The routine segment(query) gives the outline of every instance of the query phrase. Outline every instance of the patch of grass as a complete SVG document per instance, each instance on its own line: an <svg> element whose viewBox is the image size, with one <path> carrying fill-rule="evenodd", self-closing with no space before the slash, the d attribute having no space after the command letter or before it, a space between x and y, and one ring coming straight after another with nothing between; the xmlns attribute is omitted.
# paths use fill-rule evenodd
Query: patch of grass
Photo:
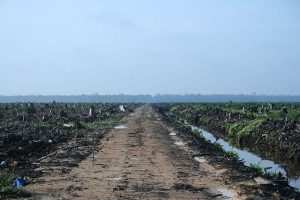
<svg viewBox="0 0 300 200"><path fill-rule="evenodd" d="M239 158L238 154L232 151L229 151L225 153L225 156L231 158L235 161L239 161L240 158Z"/></svg>
<svg viewBox="0 0 300 200"><path fill-rule="evenodd" d="M83 128L78 129L74 129L69 132L69 135L73 137L82 136L85 130L93 129L99 127L107 127L111 128L114 126L118 125L120 120L123 116L122 114L112 114L114 115L109 115L107 118L103 119L98 118L93 121L87 121L81 120L79 121L80 125Z"/></svg>
<svg viewBox="0 0 300 200"><path fill-rule="evenodd" d="M259 175L263 175L264 173L264 171L262 167L257 164L250 164L250 168L256 173Z"/></svg>
<svg viewBox="0 0 300 200"><path fill-rule="evenodd" d="M224 150L222 146L223 145L218 144L220 143L215 142L211 144L213 145L213 146L217 151L224 152Z"/></svg>
<svg viewBox="0 0 300 200"><path fill-rule="evenodd" d="M4 187L8 186L13 184L12 183L15 177L15 175L11 174L8 173L3 171L4 170L0 170L0 187Z"/></svg>
<svg viewBox="0 0 300 200"><path fill-rule="evenodd" d="M288 118L294 119L295 120L300 120L300 111L298 110L290 110L288 114Z"/></svg>
<svg viewBox="0 0 300 200"><path fill-rule="evenodd" d="M204 124L209 124L210 123L212 119L206 116L201 116L199 119L200 122Z"/></svg>
<svg viewBox="0 0 300 200"><path fill-rule="evenodd" d="M265 168L265 172L264 175L270 179L275 180L284 180L287 178L283 177L283 176L280 172L278 173L271 172L267 172Z"/></svg>
<svg viewBox="0 0 300 200"><path fill-rule="evenodd" d="M173 107L169 110L173 113L177 111L177 106L173 106Z"/></svg>
<svg viewBox="0 0 300 200"><path fill-rule="evenodd" d="M69 132L68 133L69 136L73 137L82 136L83 132L83 131L79 129L76 129L72 130Z"/></svg>
<svg viewBox="0 0 300 200"><path fill-rule="evenodd" d="M44 122L34 125L37 127L35 128L44 129L50 129L54 127L54 125L50 123Z"/></svg>
<svg viewBox="0 0 300 200"><path fill-rule="evenodd" d="M118 124L120 120L123 117L119 114L115 114L113 115L109 115L107 118L103 119L97 119L93 121L85 121L81 120L80 123L83 127L85 129L91 129L95 128L99 126L104 127L112 127Z"/></svg>
<svg viewBox="0 0 300 200"><path fill-rule="evenodd" d="M191 131L191 127L189 126L185 123L183 122L185 121L183 121L179 119L176 121L177 126L180 127L181 130L182 128L183 132L190 132Z"/></svg>
<svg viewBox="0 0 300 200"><path fill-rule="evenodd" d="M191 117L191 113L187 110L183 110L179 112L179 116L183 116L181 117L187 118Z"/></svg>
<svg viewBox="0 0 300 200"><path fill-rule="evenodd" d="M98 126L113 126L117 125L122 117L121 115L110 115L110 117L103 120L98 121L96 124Z"/></svg>
<svg viewBox="0 0 300 200"><path fill-rule="evenodd" d="M285 118L286 116L282 114L282 112L278 110L279 111L273 111L268 114L268 118L271 120L285 120Z"/></svg>
<svg viewBox="0 0 300 200"><path fill-rule="evenodd" d="M13 182L16 177L16 175L8 173L2 170L0 170L0 200L1 198L10 197L16 197L20 196L21 192L21 189L13 186Z"/></svg>
<svg viewBox="0 0 300 200"><path fill-rule="evenodd" d="M201 131L197 130L192 130L192 132L193 136L197 138L197 139L206 140L203 136Z"/></svg>

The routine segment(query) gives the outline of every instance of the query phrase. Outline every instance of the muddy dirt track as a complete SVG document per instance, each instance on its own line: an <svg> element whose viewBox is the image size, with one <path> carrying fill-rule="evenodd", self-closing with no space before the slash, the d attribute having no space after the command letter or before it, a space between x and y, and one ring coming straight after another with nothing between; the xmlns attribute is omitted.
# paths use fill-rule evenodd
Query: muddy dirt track
<svg viewBox="0 0 300 200"><path fill-rule="evenodd" d="M217 169L206 163L198 163L192 156L198 153L189 148L179 136L170 135L174 130L164 124L157 113L149 106L144 106L139 108L133 113L123 119L121 122L127 128L115 129L108 133L97 147L94 157L94 163L92 155L82 162L69 173L63 174L56 174L46 175L37 179L35 183L28 185L25 189L33 193L32 199L211 199L213 198L224 199L228 197L240 199L243 197L237 196L238 192L238 187L230 187L225 184L225 178L221 176L225 169Z"/></svg>

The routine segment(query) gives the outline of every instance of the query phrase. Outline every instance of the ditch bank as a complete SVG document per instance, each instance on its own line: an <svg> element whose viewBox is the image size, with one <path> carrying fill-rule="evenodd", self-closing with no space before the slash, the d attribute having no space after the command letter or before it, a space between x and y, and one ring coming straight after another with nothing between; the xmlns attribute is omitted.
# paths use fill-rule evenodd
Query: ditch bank
<svg viewBox="0 0 300 200"><path fill-rule="evenodd" d="M290 119L282 120L274 120L267 118L259 118L254 115L239 113L233 113L219 109L197 109L187 106L177 106L168 108L170 109L174 115L185 119L191 123L199 127L203 127L204 129L212 132L217 136L226 139L231 144L240 149L245 149L261 156L262 158L272 160L281 165L287 172L287 176L290 178L298 178L300 175L300 121Z"/></svg>
<svg viewBox="0 0 300 200"><path fill-rule="evenodd" d="M194 158L204 158L212 165L228 169L226 173L229 182L238 183L241 190L241 194L248 196L249 194L249 199L254 198L262 199L266 198L277 199L300 199L297 189L289 186L285 178L271 174L264 173L259 167L255 166L249 167L244 165L244 163L235 153L225 151L220 144L212 142L203 137L202 133L196 130L179 118L169 113L169 109L166 109L166 105L154 105L154 108L162 115L164 120L171 126L178 130L179 133L183 133L179 135L189 141L188 145L198 149L201 153ZM255 185L245 185L239 183L246 182L249 180L254 180L258 183Z"/></svg>

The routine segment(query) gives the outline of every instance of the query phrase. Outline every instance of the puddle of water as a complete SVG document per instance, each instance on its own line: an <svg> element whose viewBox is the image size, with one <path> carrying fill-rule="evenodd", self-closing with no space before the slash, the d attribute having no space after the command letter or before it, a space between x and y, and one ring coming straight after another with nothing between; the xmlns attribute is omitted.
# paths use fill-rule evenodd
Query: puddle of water
<svg viewBox="0 0 300 200"><path fill-rule="evenodd" d="M195 160L200 163L205 163L206 161L206 159L202 157L194 157Z"/></svg>
<svg viewBox="0 0 300 200"><path fill-rule="evenodd" d="M184 146L185 145L184 142L180 141L178 141L173 144L180 146Z"/></svg>
<svg viewBox="0 0 300 200"><path fill-rule="evenodd" d="M247 151L239 149L233 146L223 139L221 138L216 137L211 133L208 132L201 128L191 125L185 121L186 124L190 126L193 130L197 130L201 132L204 138L205 138L212 143L217 143L221 145L225 151L231 151L236 153L239 157L241 159L244 161L244 165L249 166L254 165L258 165L264 169L268 172L275 173L279 173L280 171L283 176L287 177L287 174L285 169L279 165L270 160L266 160L255 154ZM289 185L296 188L300 189L300 177L296 177L298 178L289 178Z"/></svg>
<svg viewBox="0 0 300 200"><path fill-rule="evenodd" d="M224 188L220 188L222 189L217 189L217 191L225 197L227 198L231 198L230 199L234 197L235 196L233 192L228 189Z"/></svg>
<svg viewBox="0 0 300 200"><path fill-rule="evenodd" d="M173 135L172 134L172 139L175 141L174 144L180 146L184 146L185 144L180 138L175 135L177 134Z"/></svg>
<svg viewBox="0 0 300 200"><path fill-rule="evenodd" d="M176 136L176 133L174 132L172 132L168 135L172 136Z"/></svg>
<svg viewBox="0 0 300 200"><path fill-rule="evenodd" d="M122 180L122 177L117 177L115 178L108 178L105 180L114 181L118 181Z"/></svg>
<svg viewBox="0 0 300 200"><path fill-rule="evenodd" d="M113 128L118 129L126 129L128 127L124 125L120 125Z"/></svg>

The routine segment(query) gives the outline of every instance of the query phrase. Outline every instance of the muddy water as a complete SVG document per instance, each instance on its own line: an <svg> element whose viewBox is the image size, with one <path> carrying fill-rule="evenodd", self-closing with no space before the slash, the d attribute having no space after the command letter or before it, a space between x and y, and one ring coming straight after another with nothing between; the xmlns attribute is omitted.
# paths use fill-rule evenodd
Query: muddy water
<svg viewBox="0 0 300 200"><path fill-rule="evenodd" d="M223 139L215 136L212 133L208 132L201 128L191 125L185 121L186 124L190 126L193 130L197 130L201 132L202 132L203 137L205 138L212 143L217 143L221 145L225 151L230 151L234 152L238 155L241 160L243 160L245 165L248 166L254 165L258 165L264 169L268 172L276 173L281 172L284 176L289 178L289 182L290 186L300 189L300 177L288 177L286 170L278 164L270 160L266 160L255 154L242 149L237 148L231 145L230 143Z"/></svg>

